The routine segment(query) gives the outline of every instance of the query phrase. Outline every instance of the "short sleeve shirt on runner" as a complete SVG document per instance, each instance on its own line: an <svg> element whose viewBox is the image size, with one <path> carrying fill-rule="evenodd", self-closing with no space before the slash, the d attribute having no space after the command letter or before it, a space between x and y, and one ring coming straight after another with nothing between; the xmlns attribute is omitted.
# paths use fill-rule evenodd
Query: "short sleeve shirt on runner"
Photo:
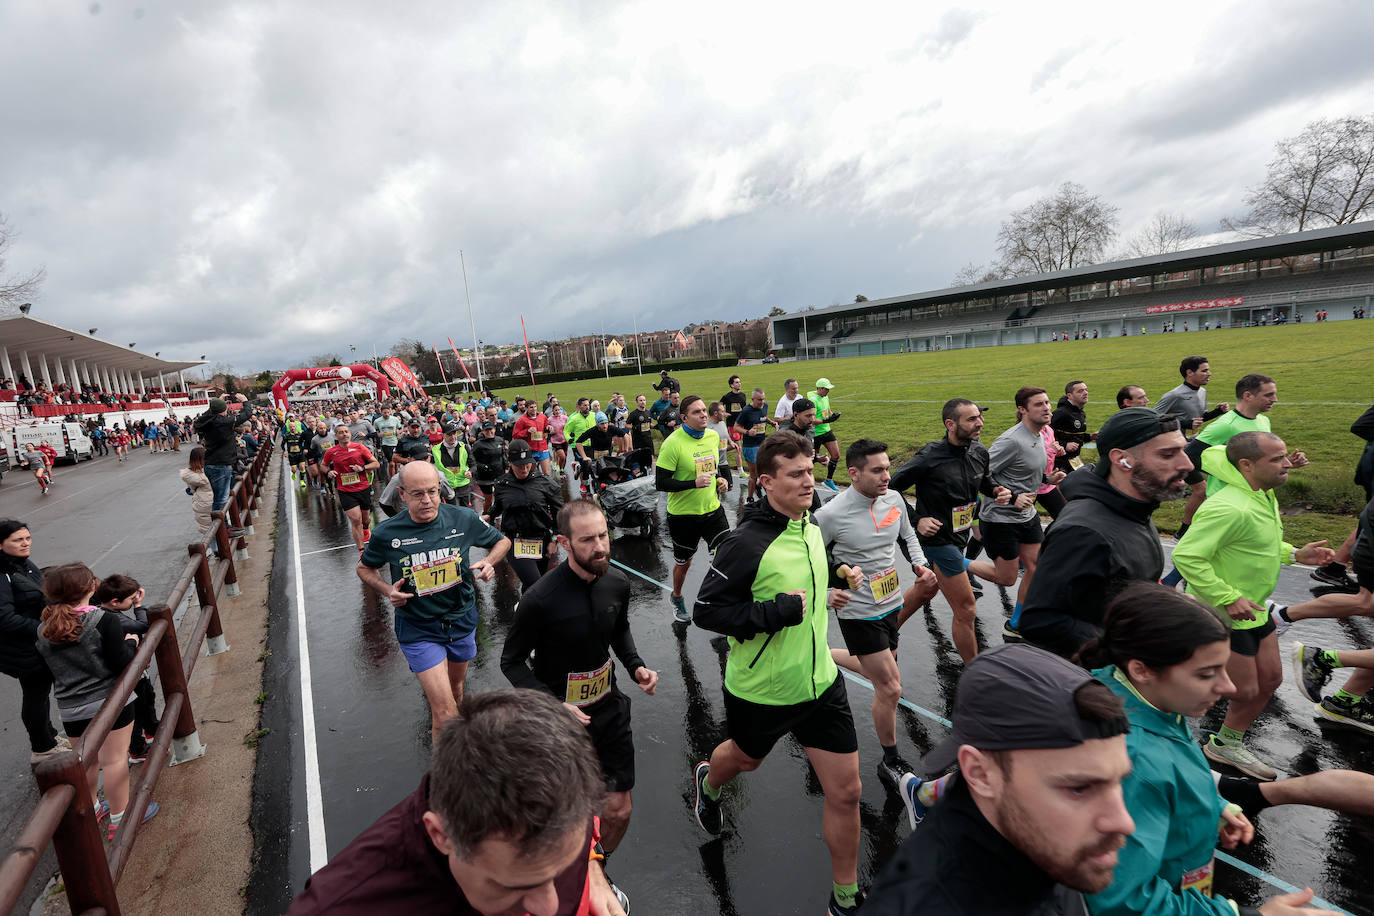
<svg viewBox="0 0 1374 916"><path fill-rule="evenodd" d="M395 610L398 635L403 630L420 638L450 639L464 636L476 628L477 618L474 587L470 570L469 553L471 547L491 548L503 538L500 532L483 522L474 511L465 507L440 504L437 518L426 525L416 524L406 509L376 526L360 558L360 564L376 569L389 564L394 582L401 584L413 596Z"/></svg>
<svg viewBox="0 0 1374 916"><path fill-rule="evenodd" d="M706 429L700 439L692 438L680 427L665 439L657 463L658 467L670 471L676 480L693 480L702 473L716 476L719 457L720 439L714 431ZM704 515L714 512L720 505L715 485L668 493L667 508L669 513L675 515Z"/></svg>
<svg viewBox="0 0 1374 916"><path fill-rule="evenodd" d="M322 463L328 469L338 473L336 484L340 492L358 492L368 489L372 484L367 470L358 471L351 468L355 465L361 467L374 460L372 453L367 447L352 441L346 446L336 445L328 449L322 457Z"/></svg>
<svg viewBox="0 0 1374 916"><path fill-rule="evenodd" d="M762 445L767 433L768 411L766 401L762 408L755 408L751 405L746 406L740 413L735 424L742 436L742 445L747 448L756 448Z"/></svg>
<svg viewBox="0 0 1374 916"><path fill-rule="evenodd" d="M390 417L379 417L373 422L373 426L379 434L383 445L395 447L398 441L398 436L402 428L401 420L395 416Z"/></svg>

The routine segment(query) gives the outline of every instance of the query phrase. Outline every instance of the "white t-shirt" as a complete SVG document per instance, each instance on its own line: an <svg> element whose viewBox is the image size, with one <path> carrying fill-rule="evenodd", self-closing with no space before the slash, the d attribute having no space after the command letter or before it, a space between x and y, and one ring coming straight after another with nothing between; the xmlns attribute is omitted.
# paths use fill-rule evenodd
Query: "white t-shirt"
<svg viewBox="0 0 1374 916"><path fill-rule="evenodd" d="M789 397L784 393L778 400L775 410L774 418L780 420L790 419L793 415L793 402L803 397L800 393L794 397Z"/></svg>
<svg viewBox="0 0 1374 916"><path fill-rule="evenodd" d="M729 433L726 423L722 420L718 422L712 422L708 420L707 428L715 432L719 436L721 446L719 450L719 455L723 458L727 450L726 445L730 440Z"/></svg>

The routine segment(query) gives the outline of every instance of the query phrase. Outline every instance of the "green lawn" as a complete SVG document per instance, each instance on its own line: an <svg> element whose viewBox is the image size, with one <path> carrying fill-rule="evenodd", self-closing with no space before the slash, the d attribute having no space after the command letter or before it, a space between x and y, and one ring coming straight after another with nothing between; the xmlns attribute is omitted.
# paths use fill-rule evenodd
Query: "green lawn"
<svg viewBox="0 0 1374 916"><path fill-rule="evenodd" d="M1351 478L1364 443L1349 433L1349 426L1374 399L1374 320L1156 335L742 367L745 390L763 386L772 405L787 376L798 376L806 393L820 376L833 381L832 407L844 414L835 429L843 444L863 434L888 442L894 463L901 463L923 443L944 433L938 412L947 398L968 397L989 408L983 442L987 443L1015 421L1012 395L1022 383L1044 386L1056 401L1069 379L1086 380L1091 396L1087 409L1091 428L1097 428L1115 409L1115 392L1126 383L1144 386L1153 402L1180 381L1176 366L1185 355L1207 355L1214 373L1208 389L1210 403L1234 402L1234 381L1248 372L1264 372L1277 380L1279 401L1269 415L1275 432L1306 453L1313 464L1295 472L1279 493L1291 542L1328 538L1335 547L1348 532L1364 498ZM634 393L656 394L648 387L657 375L588 379L551 386L569 409L580 394L606 401L613 390L623 391L632 407ZM678 372L684 394L697 393L711 401L726 393L729 368ZM1156 517L1161 530L1173 531L1182 512L1180 503L1163 506ZM497 392L506 398L531 392L527 386Z"/></svg>

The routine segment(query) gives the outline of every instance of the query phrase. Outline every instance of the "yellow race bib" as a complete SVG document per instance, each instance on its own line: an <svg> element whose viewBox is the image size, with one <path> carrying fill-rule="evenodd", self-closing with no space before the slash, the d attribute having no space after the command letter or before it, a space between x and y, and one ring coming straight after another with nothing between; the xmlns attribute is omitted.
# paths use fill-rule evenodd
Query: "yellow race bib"
<svg viewBox="0 0 1374 916"><path fill-rule="evenodd" d="M1213 879L1215 858L1213 858L1204 865L1188 871L1183 874L1180 885L1180 894L1190 888L1196 889L1200 893L1209 898L1213 896Z"/></svg>
<svg viewBox="0 0 1374 916"><path fill-rule="evenodd" d="M568 674L565 703L578 707L590 705L606 694L611 684L611 661L609 660L599 668L589 672L576 672Z"/></svg>
<svg viewBox="0 0 1374 916"><path fill-rule="evenodd" d="M869 584L875 603L881 604L888 598L897 593L899 586L897 573L895 569L889 569L883 572L869 576Z"/></svg>
<svg viewBox="0 0 1374 916"><path fill-rule="evenodd" d="M967 530L972 527L975 517L976 501L965 505L954 507L951 511L953 531L957 532Z"/></svg>
<svg viewBox="0 0 1374 916"><path fill-rule="evenodd" d="M643 432L648 432L652 430L652 422L647 421L640 423L640 430Z"/></svg>
<svg viewBox="0 0 1374 916"><path fill-rule="evenodd" d="M761 436L766 434L766 423L760 423L751 427L748 434L751 436Z"/></svg>
<svg viewBox="0 0 1374 916"><path fill-rule="evenodd" d="M458 556L452 556L428 563L411 567L411 572L418 596L423 596L445 590L462 582Z"/></svg>
<svg viewBox="0 0 1374 916"><path fill-rule="evenodd" d="M695 458L695 463L697 475L706 474L714 477L716 472L718 459L716 455L700 456Z"/></svg>
<svg viewBox="0 0 1374 916"><path fill-rule="evenodd" d="M338 483L342 486L346 486L355 485L361 482L361 473L347 472L340 475Z"/></svg>
<svg viewBox="0 0 1374 916"><path fill-rule="evenodd" d="M513 543L513 556L517 558L542 559L544 555L543 540L523 539L516 538Z"/></svg>

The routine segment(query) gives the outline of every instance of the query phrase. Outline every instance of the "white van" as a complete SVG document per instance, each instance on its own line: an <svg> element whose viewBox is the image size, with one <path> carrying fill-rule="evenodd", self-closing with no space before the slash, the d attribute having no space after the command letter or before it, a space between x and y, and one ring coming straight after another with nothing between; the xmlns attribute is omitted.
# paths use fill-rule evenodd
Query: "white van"
<svg viewBox="0 0 1374 916"><path fill-rule="evenodd" d="M92 458L94 454L93 444L81 424L72 422L49 421L35 424L20 424L13 429L13 454L22 454L26 445L37 445L44 441L57 453L59 459L68 459L75 463Z"/></svg>

